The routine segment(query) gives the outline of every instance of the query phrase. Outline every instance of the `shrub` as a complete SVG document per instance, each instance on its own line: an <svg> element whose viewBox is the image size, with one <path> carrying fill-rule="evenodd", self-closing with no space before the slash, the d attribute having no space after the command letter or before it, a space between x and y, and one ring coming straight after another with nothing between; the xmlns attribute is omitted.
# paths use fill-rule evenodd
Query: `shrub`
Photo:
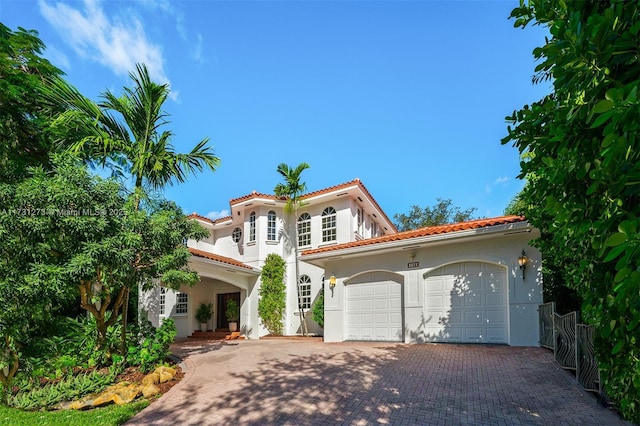
<svg viewBox="0 0 640 426"><path fill-rule="evenodd" d="M128 348L127 361L129 365L139 366L141 371L148 372L152 370L157 365L162 363L170 354L169 347L176 335L175 321L169 318L164 320L161 326L157 329L147 320L142 320L137 334L137 339Z"/></svg>
<svg viewBox="0 0 640 426"><path fill-rule="evenodd" d="M225 314L227 321L231 322L235 322L238 320L239 316L239 307L235 300L228 300L227 302L227 306Z"/></svg>
<svg viewBox="0 0 640 426"><path fill-rule="evenodd" d="M263 324L271 334L277 335L281 335L283 331L283 320L286 304L286 286L284 282L284 278L286 267L284 259L276 254L269 254L266 258L261 274L261 286L259 291L260 297L258 304L258 313Z"/></svg>
<svg viewBox="0 0 640 426"><path fill-rule="evenodd" d="M324 327L324 288L320 293L317 299L314 303L312 309L312 318L320 327Z"/></svg>
<svg viewBox="0 0 640 426"><path fill-rule="evenodd" d="M195 316L196 320L200 323L206 323L212 318L213 312L213 304L211 303L207 304L203 303L201 303L198 309L195 314Z"/></svg>

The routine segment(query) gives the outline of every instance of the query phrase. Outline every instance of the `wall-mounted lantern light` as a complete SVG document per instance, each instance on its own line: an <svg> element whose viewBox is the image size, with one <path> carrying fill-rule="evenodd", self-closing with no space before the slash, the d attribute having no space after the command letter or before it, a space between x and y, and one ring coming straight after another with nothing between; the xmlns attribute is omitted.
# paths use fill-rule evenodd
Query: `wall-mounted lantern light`
<svg viewBox="0 0 640 426"><path fill-rule="evenodd" d="M336 285L336 279L335 275L332 274L330 278L329 279L329 286L331 290L333 296L334 289Z"/></svg>
<svg viewBox="0 0 640 426"><path fill-rule="evenodd" d="M523 249L521 254L518 258L518 265L522 272L522 277L524 281L525 278L525 270L528 265L529 261L528 257L526 255L524 250Z"/></svg>

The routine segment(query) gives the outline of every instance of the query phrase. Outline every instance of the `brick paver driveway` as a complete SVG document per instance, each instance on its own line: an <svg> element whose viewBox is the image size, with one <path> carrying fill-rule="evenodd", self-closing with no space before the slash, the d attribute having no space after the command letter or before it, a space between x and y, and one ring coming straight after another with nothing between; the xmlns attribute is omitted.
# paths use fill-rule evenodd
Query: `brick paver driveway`
<svg viewBox="0 0 640 426"><path fill-rule="evenodd" d="M301 425L454 424L528 424L623 425L617 414L599 405L595 397L579 388L572 376L555 365L550 352L544 349L486 345L351 343L330 344L315 340L270 339L255 341L216 342L187 342L175 348L185 361L188 373L181 382L126 424L133 425L165 424L170 425L254 425L277 424Z"/></svg>

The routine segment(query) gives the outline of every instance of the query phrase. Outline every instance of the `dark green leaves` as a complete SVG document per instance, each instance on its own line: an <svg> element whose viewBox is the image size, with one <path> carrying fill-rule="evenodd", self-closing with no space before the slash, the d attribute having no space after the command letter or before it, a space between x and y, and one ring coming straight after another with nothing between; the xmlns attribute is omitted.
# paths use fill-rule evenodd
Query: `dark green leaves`
<svg viewBox="0 0 640 426"><path fill-rule="evenodd" d="M584 303L584 319L599 330L596 349L608 395L618 402L623 414L629 419L640 422L640 379L630 380L631 375L640 370L640 347L636 336L640 336L640 237L638 233L640 209L640 104L637 99L640 82L640 1L591 1L569 2L556 1L530 2L515 9L512 14L518 27L532 21L549 27L550 36L544 46L536 48L533 54L538 60L536 81L549 80L553 83L553 94L509 116L508 135L502 143L512 142L526 158L521 162L522 174L529 180L521 196L528 220L542 230L543 238L536 243L541 249L545 264L556 268L565 285L577 291Z"/></svg>

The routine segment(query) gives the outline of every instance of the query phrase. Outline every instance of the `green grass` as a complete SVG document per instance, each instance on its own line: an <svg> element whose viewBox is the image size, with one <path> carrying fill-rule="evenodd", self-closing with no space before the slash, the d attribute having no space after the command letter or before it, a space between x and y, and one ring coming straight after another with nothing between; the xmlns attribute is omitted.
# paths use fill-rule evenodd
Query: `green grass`
<svg viewBox="0 0 640 426"><path fill-rule="evenodd" d="M0 425L25 426L70 426L85 425L98 426L121 425L140 411L149 405L149 401L144 400L123 405L114 405L85 411L67 410L43 412L39 411L33 412L28 412L3 406L0 406Z"/></svg>

